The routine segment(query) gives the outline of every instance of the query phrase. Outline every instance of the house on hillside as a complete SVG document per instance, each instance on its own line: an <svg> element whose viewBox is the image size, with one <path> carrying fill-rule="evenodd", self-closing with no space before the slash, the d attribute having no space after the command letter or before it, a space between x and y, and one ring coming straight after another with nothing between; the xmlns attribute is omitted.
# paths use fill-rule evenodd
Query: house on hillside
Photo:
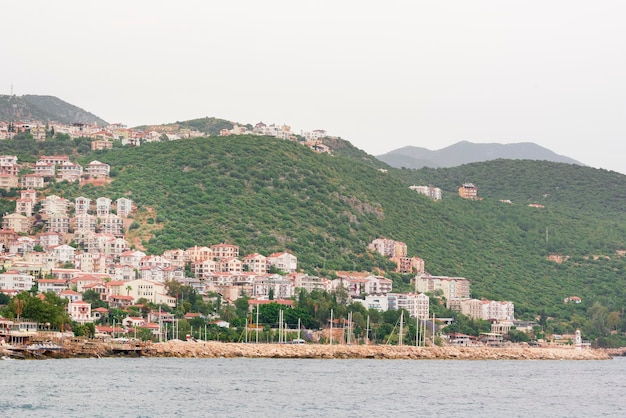
<svg viewBox="0 0 626 418"><path fill-rule="evenodd" d="M292 273L297 271L297 257L294 255L287 252L278 252L272 254L267 257L268 268L274 267L278 270L283 272Z"/></svg>
<svg viewBox="0 0 626 418"><path fill-rule="evenodd" d="M464 183L463 185L459 187L458 192L459 196L462 198L472 200L476 200L478 199L477 192L477 187L472 183Z"/></svg>

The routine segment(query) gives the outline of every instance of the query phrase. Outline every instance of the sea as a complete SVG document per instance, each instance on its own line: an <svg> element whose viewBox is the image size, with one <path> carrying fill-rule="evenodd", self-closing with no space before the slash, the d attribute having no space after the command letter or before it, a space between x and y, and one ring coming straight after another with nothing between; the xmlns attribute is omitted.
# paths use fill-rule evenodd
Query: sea
<svg viewBox="0 0 626 418"><path fill-rule="evenodd" d="M626 358L596 361L418 360L348 360L219 358L215 359L173 358L96 358L92 359L30 360L0 360L0 417L478 417L626 417Z"/></svg>

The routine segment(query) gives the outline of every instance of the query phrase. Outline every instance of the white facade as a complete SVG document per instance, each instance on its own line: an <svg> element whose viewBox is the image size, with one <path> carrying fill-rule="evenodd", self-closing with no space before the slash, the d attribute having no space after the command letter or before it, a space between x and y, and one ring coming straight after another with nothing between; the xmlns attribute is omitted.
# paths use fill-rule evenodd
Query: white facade
<svg viewBox="0 0 626 418"><path fill-rule="evenodd" d="M81 324L89 322L93 322L91 310L91 304L83 301L79 300L74 302L70 301L67 307L67 311L72 320Z"/></svg>
<svg viewBox="0 0 626 418"><path fill-rule="evenodd" d="M31 275L20 273L16 271L10 271L5 273L0 274L0 290L7 291L29 291L35 284L35 278Z"/></svg>
<svg viewBox="0 0 626 418"><path fill-rule="evenodd" d="M410 316L416 318L425 319L429 317L429 297L422 293L418 294L412 293L407 294L389 293L387 296L390 310L397 310L404 309L408 311Z"/></svg>
<svg viewBox="0 0 626 418"><path fill-rule="evenodd" d="M289 253L285 252L275 253L267 257L268 266L273 266L278 270L290 273L297 271L297 257Z"/></svg>
<svg viewBox="0 0 626 418"><path fill-rule="evenodd" d="M129 216L132 212L133 207L133 203L132 200L125 198L120 198L116 200L116 203L117 215L121 217L125 217Z"/></svg>

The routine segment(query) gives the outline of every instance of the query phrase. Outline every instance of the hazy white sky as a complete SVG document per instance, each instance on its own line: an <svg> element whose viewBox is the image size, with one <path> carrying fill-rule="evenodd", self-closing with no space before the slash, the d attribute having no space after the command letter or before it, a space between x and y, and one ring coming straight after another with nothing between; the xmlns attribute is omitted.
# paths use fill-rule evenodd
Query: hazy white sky
<svg viewBox="0 0 626 418"><path fill-rule="evenodd" d="M156 124L213 116L243 123L288 123L296 132L323 128L375 156L406 145L439 149L460 141L509 143L533 142L589 165L626 173L626 23L626 2L621 0L585 1L509 1L439 0L427 1L307 0L201 2L197 1L119 0L36 0L3 2L0 29L0 94L30 94L53 95L108 120L129 125Z"/></svg>

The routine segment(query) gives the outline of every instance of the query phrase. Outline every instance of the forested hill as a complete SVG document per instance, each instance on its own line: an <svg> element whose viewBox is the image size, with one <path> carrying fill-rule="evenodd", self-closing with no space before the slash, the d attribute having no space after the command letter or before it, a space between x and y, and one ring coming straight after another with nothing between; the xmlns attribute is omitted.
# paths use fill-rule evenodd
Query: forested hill
<svg viewBox="0 0 626 418"><path fill-rule="evenodd" d="M550 150L533 143L524 142L510 144L488 143L474 143L466 141L462 141L439 150L433 151L421 147L409 146L403 147L376 157L393 167L400 168L404 167L416 169L424 167L452 167L470 163L487 161L500 158L507 159L524 159L582 165L581 163L571 158L557 154Z"/></svg>
<svg viewBox="0 0 626 418"><path fill-rule="evenodd" d="M104 126L108 123L87 111L66 102L53 96L35 95L13 96L15 95L0 95L0 121L36 121L49 122L53 121L66 124L77 123L96 124Z"/></svg>
<svg viewBox="0 0 626 418"><path fill-rule="evenodd" d="M562 307L565 296L576 295L587 301L599 301L613 309L621 309L626 290L624 258L616 257L616 251L625 248L626 220L618 208L626 205L624 176L600 170L551 163L500 161L474 164L446 170L379 170L372 164L356 164L352 158L317 154L296 143L264 137L241 136L226 138L205 138L148 144L134 149L116 148L82 158L83 164L94 158L112 165L115 176L107 190L57 183L51 191L72 199L81 194L94 198L105 194L113 198L127 194L143 209L137 219L147 219L155 235L144 243L150 252L223 242L241 245L241 253L287 250L297 254L301 268L326 275L334 270L368 270L391 267L384 259L366 252L366 245L375 238L386 237L406 242L410 254L424 258L428 272L436 275L463 276L471 280L473 296L515 301L517 316ZM415 177L448 190L443 201L435 202L408 189ZM475 181L483 201L468 201L455 197L453 190L462 182ZM611 188L614 201L598 203L591 194L599 183ZM526 203L546 194L545 209L529 208ZM560 265L546 258L553 253L570 257ZM578 201L558 190L581 190ZM499 198L513 200L513 205L499 202Z"/></svg>
<svg viewBox="0 0 626 418"><path fill-rule="evenodd" d="M477 186L479 197L494 200L510 200L515 204L541 204L551 208L558 207L565 213L569 212L573 217L583 214L595 217L606 217L610 218L626 213L626 176L617 172L575 165L543 161L498 159L481 163L476 163L448 168L424 168L417 170L401 170L397 171L407 184L435 185L445 191L448 196L457 194L458 188L461 184L469 182Z"/></svg>
<svg viewBox="0 0 626 418"><path fill-rule="evenodd" d="M212 117L205 117L184 121L180 121L173 123L164 124L156 126L152 126L144 125L135 127L135 129L142 130L149 130L157 127L159 130L170 129L176 131L183 128L195 130L212 136L214 135L218 135L222 129L233 129L234 123L226 120ZM245 125L247 128L252 129L252 125Z"/></svg>

